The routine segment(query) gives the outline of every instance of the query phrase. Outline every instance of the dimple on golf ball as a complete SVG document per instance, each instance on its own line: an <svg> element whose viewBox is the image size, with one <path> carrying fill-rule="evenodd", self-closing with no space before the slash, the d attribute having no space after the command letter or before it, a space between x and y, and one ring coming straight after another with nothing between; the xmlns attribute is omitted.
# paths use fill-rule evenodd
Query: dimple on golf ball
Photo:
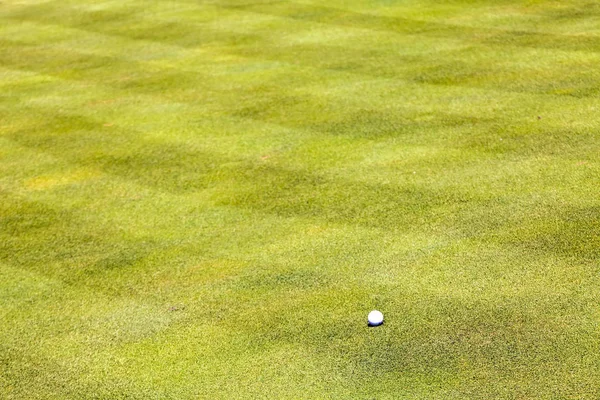
<svg viewBox="0 0 600 400"><path fill-rule="evenodd" d="M378 326L382 324L383 324L384 318L383 314L380 311L376 310L372 310L368 315L368 325L371 326Z"/></svg>

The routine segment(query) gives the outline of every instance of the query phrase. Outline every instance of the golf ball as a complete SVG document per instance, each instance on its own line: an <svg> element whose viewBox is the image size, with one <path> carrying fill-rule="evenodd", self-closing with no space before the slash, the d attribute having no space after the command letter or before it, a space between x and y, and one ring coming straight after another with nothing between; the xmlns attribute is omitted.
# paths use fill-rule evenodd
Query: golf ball
<svg viewBox="0 0 600 400"><path fill-rule="evenodd" d="M368 325L371 326L378 326L382 324L383 324L384 318L383 314L380 311L376 310L372 310L368 315Z"/></svg>

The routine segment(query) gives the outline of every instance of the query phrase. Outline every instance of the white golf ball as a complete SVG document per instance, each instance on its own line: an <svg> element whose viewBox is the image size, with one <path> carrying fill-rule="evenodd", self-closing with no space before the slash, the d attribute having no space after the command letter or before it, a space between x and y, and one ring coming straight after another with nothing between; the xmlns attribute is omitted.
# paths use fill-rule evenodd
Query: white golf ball
<svg viewBox="0 0 600 400"><path fill-rule="evenodd" d="M383 314L380 311L376 310L372 310L368 315L368 322L369 326L378 326L382 324L383 324L384 318Z"/></svg>

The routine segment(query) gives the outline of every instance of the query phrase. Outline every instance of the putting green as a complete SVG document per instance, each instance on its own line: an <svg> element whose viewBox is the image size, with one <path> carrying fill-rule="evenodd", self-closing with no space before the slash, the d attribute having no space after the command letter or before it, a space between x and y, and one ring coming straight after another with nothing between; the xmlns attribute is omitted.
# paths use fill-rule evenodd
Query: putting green
<svg viewBox="0 0 600 400"><path fill-rule="evenodd" d="M13 399L569 399L599 399L600 395L600 4L577 1L340 1L279 1L5 0L0 2L0 398ZM386 315L383 327L367 328L367 313L376 308Z"/></svg>

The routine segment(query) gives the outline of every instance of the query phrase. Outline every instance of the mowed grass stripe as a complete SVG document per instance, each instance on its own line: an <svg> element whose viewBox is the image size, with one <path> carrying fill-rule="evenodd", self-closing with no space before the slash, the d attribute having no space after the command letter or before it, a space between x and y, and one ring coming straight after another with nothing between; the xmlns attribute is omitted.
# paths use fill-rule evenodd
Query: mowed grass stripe
<svg viewBox="0 0 600 400"><path fill-rule="evenodd" d="M187 183L191 185L188 189L200 188L204 185L203 181L195 181L196 178L194 174L200 172L197 170L190 170L188 174L185 174L185 167L182 162L189 157L184 157L184 154L178 154L177 148L183 146L188 146L195 142L198 143L197 137L195 140L192 135L188 140L178 143L172 143L171 151L175 155L168 158L172 161L165 160L166 164L162 164L166 167L163 175L159 170L155 178L160 178L161 176L168 177L170 173L173 179L171 187L173 188L180 187L184 188ZM85 129L90 129L92 130L99 129L99 131L87 136L81 133L77 134L79 138L87 140L94 140L103 146L107 146L109 147L117 145L119 143L126 143L133 144L132 140L137 140L137 134L133 135L124 131L130 130L129 126L120 128L118 126L114 127L100 127L98 122L88 121L89 123ZM560 135L559 133L563 130L558 130L554 128L549 132L547 127L540 131L538 136L532 136L528 134L533 139L526 139L531 141L531 149L535 152L531 154L543 154L543 149L555 149L561 142ZM55 126L59 126L70 120L75 121L67 115L60 116L60 114L55 111L49 113L44 119L55 122L48 123L47 127ZM73 148L75 152L83 145L85 145L85 140L79 146L77 141L72 141L72 136L61 138L59 135L53 143L63 143ZM154 153L158 154L159 150L158 143L164 143L162 140L170 140L169 136L165 136L158 142L153 138L147 145L141 145L137 148L149 151L154 147L156 150ZM236 159L229 159L225 158L220 161L212 156L213 163L212 160L206 165L215 171L221 163L226 163L234 161ZM568 154L574 151L580 151L577 146L574 147L575 142L564 144L563 154ZM196 149L184 152L191 156L201 154L205 145L199 144L200 148L193 144L192 147ZM266 163L259 161L256 153L254 156L250 152L250 157L244 161L252 163L257 162L261 165L268 166L268 162ZM580 136L582 144L588 143L587 140L593 140L594 136L585 133L585 128ZM454 168L458 166L457 162L468 165L467 160L460 161L451 157L447 159L449 163L454 163ZM456 135L458 134L454 133L439 144L444 145L446 141L459 139L461 137ZM13 133L12 136L22 142L28 138L18 133ZM501 157L513 157L509 146L506 150L499 154L505 154ZM480 146L474 148L474 156L477 151L486 149L484 141ZM507 132L502 132L502 137L506 140L511 139ZM49 141L45 146L51 150L53 141ZM241 166L250 164L245 164L242 158L237 158ZM417 158L414 158L414 162L418 162L423 157L416 154ZM585 166L581 166L582 171L586 171L590 169ZM409 164L405 170L409 173L414 171L409 170L410 166ZM392 141L387 140L390 145L394 145L395 139ZM593 148L589 148L590 157L593 153ZM146 181L151 180L152 175L148 175ZM409 148L401 145L405 152ZM192 163L195 169L198 165L198 163ZM581 159L575 159L573 163L581 161ZM349 147L347 151L351 151L353 147ZM331 143L327 141L323 141L324 144ZM405 140L409 138L408 136L404 135ZM505 143L510 146L510 142L506 141ZM78 154L77 157L81 158L82 154ZM501 147L497 147L497 151L503 148ZM537 162L542 162L545 160L541 159ZM503 142L495 142L499 145ZM476 164L473 168L479 168ZM59 125L55 125L61 121L62 121ZM422 142L421 144L425 146L425 143ZM103 157L100 153L98 156ZM94 155L86 156L87 157L91 157ZM523 158L524 154L519 157ZM515 135L515 139L519 137ZM431 141L428 145L432 145ZM297 147L294 151L298 151ZM424 155L428 155L428 153L424 153ZM151 156L149 160L153 160ZM422 125L425 127L429 125ZM176 161L180 159L183 161ZM81 162L88 162L84 160ZM275 129L274 134L277 132ZM367 112L366 115L370 115ZM194 140L191 143L190 140ZM433 153L429 153L430 156ZM122 170L125 172L128 170ZM438 160L442 161L443 159Z"/></svg>
<svg viewBox="0 0 600 400"><path fill-rule="evenodd" d="M581 231L585 231L588 229L583 227L582 226ZM549 242L547 243L551 243L555 241L551 239L547 241ZM567 212L566 215L569 216L567 215L572 215L572 213L571 212ZM590 246L592 246L591 242L590 245ZM590 248L591 249L592 247L590 247ZM584 221L583 219L582 221Z"/></svg>
<svg viewBox="0 0 600 400"><path fill-rule="evenodd" d="M492 226L494 230L498 229L498 224L502 217L490 219L494 212L486 213L484 211L489 205L489 203L483 202L481 205L481 212L480 217L483 217L483 221L479 221L477 225L479 228L488 224L492 221L495 221ZM326 215L338 215L333 212L341 212L345 214L350 215L352 212L354 204L349 204L344 207L338 210L336 208L332 208L323 214ZM311 209L313 210L320 205L318 203L310 206L305 206L305 208L297 211L291 215L306 215ZM391 227L394 227L394 224L399 224L397 228L405 230L408 228L402 224L402 220L395 220L393 219L388 222L392 225L387 225L388 229ZM549 239L545 239L541 242L532 242L534 243L538 243L544 248L549 248L551 243L556 241L550 237L547 238ZM550 204L543 206L543 209L550 215L555 212L554 207ZM515 227L523 223L519 222L521 217L519 214L515 214L513 223ZM280 215L283 213L289 213L291 210L287 208L279 209L275 208L276 213ZM350 218L351 221L356 219L356 220L360 221L361 216L365 216L358 211L355 217ZM473 199L470 199L466 204L468 204L471 211L475 203ZM513 213L515 212L514 205L507 201L505 207L510 207ZM570 210L565 213L565 217L561 217L566 221L569 215L573 215L573 211ZM477 229L472 232L478 235L486 234L486 231L477 230ZM585 227L587 225L582 225L578 230L582 232L590 229ZM398 201L406 198L406 196L396 196L396 204L398 204ZM367 192L367 199L374 193L380 193L376 190L373 192ZM593 242L589 242L589 247L587 251L591 250L593 247ZM281 197L284 196L280 193L277 193L277 197L282 201ZM259 190L268 190L268 187L262 188L259 185ZM526 209L521 208L522 212L527 213ZM577 243L573 243L569 246L577 246ZM586 218L582 218L581 222L585 222ZM585 242L581 242L580 244L585 246ZM321 191L331 189L326 189L320 188ZM349 186L351 190L355 186ZM375 214L367 214L369 217ZM506 226L510 227L512 226L510 223ZM266 195L272 194L267 191ZM356 192L357 193L361 192L358 189ZM590 208L590 212L592 212L593 208ZM513 204L516 199L513 198ZM259 181L254 179L253 182ZM372 221L371 224L375 223L375 221ZM435 215L435 211L434 213L429 215ZM290 193L295 193L295 190ZM503 222L506 224L508 221ZM343 185L347 185L345 182ZM261 212L265 212L262 209ZM45 211L44 214L48 214ZM593 213L589 214L593 216ZM501 217L504 214L500 214ZM553 230L558 228L552 228ZM586 249L583 246L582 249ZM133 191L138 191L134 189ZM503 208L501 206L500 210ZM304 186L300 186L301 188ZM456 210L460 210L460 208ZM505 212L509 210L503 211ZM461 215L460 213L457 215ZM560 250L560 246L558 249Z"/></svg>
<svg viewBox="0 0 600 400"><path fill-rule="evenodd" d="M542 22L537 25L535 30L525 30L518 28L498 26L492 29L483 28L473 16L471 20L462 20L471 24L460 24L442 23L443 17L453 16L451 6L447 13L434 14L427 19L420 19L381 15L376 7L369 5L360 5L369 12L362 12L347 8L337 7L330 7L309 3L287 3L278 1L252 2L233 1L229 2L214 2L210 5L219 9L239 11L321 24L338 25L351 30L357 29L382 30L389 34L398 33L402 35L416 35L420 37L430 35L436 39L454 37L471 39L480 38L483 45L489 43L498 46L548 47L579 51L596 51L598 43L594 33L582 35L562 34L550 34L558 21L562 22L584 16L591 19L598 14L598 8L592 4L581 5L571 1L566 10L537 10L533 7L533 15L538 16ZM495 10L488 4L478 4L473 6L472 12L479 15L489 9ZM528 7L514 2L515 9ZM461 15L467 14L462 8L455 11ZM197 4L179 0L178 4ZM497 11L504 11L500 5ZM381 7L384 13L386 7ZM409 13L413 10L407 7Z"/></svg>
<svg viewBox="0 0 600 400"><path fill-rule="evenodd" d="M430 122L431 106L421 109L412 107L408 109L402 105L387 106L388 112L375 111L375 104L369 105L360 99L352 100L353 90L347 92L341 88L335 88L340 94L334 93L333 97L328 92L320 103L337 114L344 113L337 121L316 121L297 119L295 124L291 124L281 116L302 115L315 109L311 104L315 102L310 96L307 89L296 89L294 95L281 95L276 90L278 86L274 86L266 92L261 107L247 107L233 113L235 117L247 118L272 124L283 124L290 128L300 128L325 133L361 136L370 123L380 120L387 121L387 126L372 138L380 137L385 138L402 135L408 140L414 141L411 136L419 128L464 128L468 130L476 127L490 131L498 130L498 134L507 137L516 125L506 126L499 126L495 119L495 113L503 111L509 107L504 105L490 113L490 109L485 109L485 98L472 97L477 101L472 105L481 104L482 108L477 117L458 113L448 114L440 121L435 120ZM105 100L90 98L90 102L81 103L89 113L97 113L96 107L108 109L121 104L127 104L128 98L138 102L145 97L132 96L127 89L115 91L111 91L102 96ZM524 122L528 120L528 129L538 131L544 141L555 140L560 137L551 132L561 132L564 123L558 118L552 118L550 128L547 121L540 123L531 115L517 116ZM585 138L587 128L593 128L593 106L588 111L579 109L580 119L569 121L573 130L575 125ZM195 115L197 109L185 103L171 103L169 104L179 113L187 116L192 119L192 124L203 125L194 121L207 113ZM272 106L277 104L281 106L285 99L292 99L285 113L275 114L271 112ZM548 114L553 114L557 111L547 102L544 110L532 110L544 113L544 118ZM336 105L340 96L348 96L341 107ZM538 150L547 147L541 143L535 145ZM136 120L127 119L128 129ZM147 125L148 118L141 119L142 126ZM404 86L392 89L401 93ZM180 116L173 116L175 122L181 121ZM156 125L161 132L167 127ZM194 125L183 125L187 131ZM502 99L507 104L512 98ZM187 114L186 110L192 111L191 115ZM575 110L578 103L573 102ZM564 103L556 102L562 105L564 112ZM134 109L136 115L141 113ZM106 125L114 124L107 121ZM453 95L452 90L447 95ZM349 109L349 103L354 103Z"/></svg>
<svg viewBox="0 0 600 400"><path fill-rule="evenodd" d="M311 339L314 340L314 339L315 338Z"/></svg>
<svg viewBox="0 0 600 400"><path fill-rule="evenodd" d="M44 150L73 161L83 166L90 166L101 171L138 181L169 193L175 191L191 192L209 187L222 181L242 187L248 188L249 192L233 194L232 198L216 198L217 203L244 206L255 203L253 209L293 215L320 216L333 221L353 221L376 225L401 222L412 215L409 211L412 207L422 207L422 199L427 198L428 207L435 208L450 202L460 201L460 194L447 197L417 186L374 185L326 177L299 170L287 170L259 161L252 163L241 161L234 163L203 154L201 150L192 150L184 147L166 146L165 142L146 142L138 147L139 156L130 155L129 151L120 154L114 150L126 145L129 149L136 137L130 130L125 130L120 134L111 129L112 140L95 124L85 120L80 116L71 117L48 113L45 119L49 121L47 126L62 132L44 146ZM40 149L39 134L17 132L11 135L14 141ZM378 197L381 208L369 211L376 213L364 214L373 195ZM344 202L353 193L367 193L365 198L355 198L355 204ZM394 212L397 217L387 221L380 218L399 206L403 207ZM321 198L327 202L322 203L318 196L312 194L315 190L327 195ZM90 154L84 152L93 142L95 151ZM149 172L147 176L136 174L140 168ZM37 127L43 136L47 136L43 127ZM71 135L65 124L74 128ZM35 115L39 117L42 113L36 110ZM302 197L302 193L309 194L307 198ZM72 124L78 121L84 121L78 124ZM226 168L219 168L226 163ZM274 200L278 201L269 205Z"/></svg>
<svg viewBox="0 0 600 400"><path fill-rule="evenodd" d="M164 306L149 303L149 299L118 299L85 286L65 285L42 275L26 272L22 268L0 265L0 275L4 278L0 287L0 297L10 311L4 315L5 320L11 321L11 330L0 332L2 343L0 350L0 374L5 382L0 381L5 397L30 397L31 391L43 391L44 395L50 398L66 396L86 398L92 393L104 393L107 397L124 391L136 392L125 378L109 377L101 361L101 354L107 347L111 348L155 334L177 320L177 316L164 311ZM94 364L98 368L97 372L102 378L90 378L88 374ZM23 349L22 342L36 343L35 348ZM118 315L127 315L128 324L120 324ZM20 292L18 296L9 296L17 286ZM58 355L66 353L72 354L68 359ZM22 298L25 303L16 301L13 297ZM28 382L26 387L20 386L20 382ZM49 302L60 306L48 307ZM103 382L110 379L110 386Z"/></svg>
<svg viewBox="0 0 600 400"><path fill-rule="evenodd" d="M486 122L485 119L481 119L471 116L467 116L464 120L465 123L470 125L471 124ZM391 132L400 129L404 130L401 120L397 123L390 123L388 128L391 128ZM362 123L368 123L368 119L389 119L389 115L379 115L375 113L369 117L367 114L368 118L367 121L363 121ZM297 102L300 102L300 106L304 105L301 103L307 104L311 104L310 99L304 99L301 97L297 101L293 101L290 107L295 107ZM337 122L333 121L335 122L331 122L333 128L343 128L344 124L348 126L353 125L348 122ZM276 104L279 102L285 102L286 97L277 97L272 100L267 100L267 102L272 104ZM239 113L236 114L236 116L242 116L249 113L252 114L252 110L257 108L251 108L245 110L242 108ZM181 77L186 75L184 74L176 74L173 79L176 81L182 81L189 84L186 80ZM460 124L460 119L455 120L454 122L451 118L448 122L450 126ZM360 123L360 115L356 116L350 116L349 119ZM278 93L276 89L279 86L275 86L266 92L266 94L273 93ZM197 77L193 79L193 82L198 82L202 81L206 77L202 76L203 77ZM82 55L77 57L77 59L88 60L88 56ZM299 108L296 112L301 115L306 114L298 107L295 108ZM354 130L360 134L361 130L360 127ZM101 64L106 60L98 60L97 62ZM489 122L494 122L493 117L490 117ZM585 118L582 120L588 121L591 119ZM117 61L105 61L111 63ZM159 87L154 89L157 90L161 88ZM329 104L335 105L335 102ZM308 127L314 128L314 125ZM294 96L290 99L294 100ZM252 89L252 87L247 89L248 90ZM267 105L267 113L268 111L268 104ZM399 118L398 116L393 118ZM317 125L316 128L320 128ZM89 73L91 76L92 72ZM347 103L348 100L344 101ZM86 77L88 76L86 73ZM329 128L325 128L326 130ZM529 117L532 118L533 116Z"/></svg>
<svg viewBox="0 0 600 400"><path fill-rule="evenodd" d="M180 77L179 75L174 75L173 78L173 80L176 82L181 80L179 79ZM555 85L554 82L553 85ZM561 90L557 91L560 92L560 91ZM193 81L196 82L198 81Z"/></svg>
<svg viewBox="0 0 600 400"><path fill-rule="evenodd" d="M77 340L76 338L70 337L68 341L64 344L66 344L70 343L73 339ZM130 388L126 389L122 387L118 386L119 390L131 390L134 388ZM104 388L99 388L96 390L100 390L101 393L104 393ZM109 376L105 378L110 380L109 381L109 382L113 383ZM74 383L72 382L67 382L71 385ZM120 334L118 335L122 337L122 333L118 333ZM80 396L82 394L78 392L77 392ZM94 318L98 318L96 317L91 317ZM64 338L62 341L64 342ZM40 369L43 367L39 367ZM110 386L113 387L114 390L114 386ZM222 307L222 305L219 306ZM36 333L39 334L39 332ZM22 337L21 339L23 339ZM108 395L107 393L106 395ZM214 287L213 288L214 290ZM192 308L193 310L193 307Z"/></svg>
<svg viewBox="0 0 600 400"><path fill-rule="evenodd" d="M213 22L214 14L211 10L196 5L191 9L207 14L206 21L199 21L195 18L188 23L189 18L200 14L188 12L179 5L177 19L161 20L161 16L168 15L164 7L164 3L156 2L140 8L136 1L131 4L124 5L122 11L116 11L111 8L102 10L92 9L84 4L75 3L71 5L65 4L61 9L50 3L27 6L6 13L2 17L11 20L20 20L46 23L52 25L60 21L59 25L82 29L95 30L99 33L128 36L133 39L148 40L157 40L185 48L197 48L199 44L206 45L223 45L239 43L244 39L238 32L219 32L211 34L210 30L203 29L203 22ZM158 8L153 14L153 8ZM254 39L249 35L248 40ZM201 31L204 35L197 35Z"/></svg>
<svg viewBox="0 0 600 400"><path fill-rule="evenodd" d="M337 186L327 179L315 176L311 178L302 179L299 171L278 171L267 165L252 167L246 163L241 163L239 169L229 169L228 173L232 175L234 179L247 179L247 186L251 181L254 185L264 180L264 186L260 185L252 191L255 193L264 193L257 200L262 198L261 202L266 199L270 199L272 195L284 202L289 197L294 197L296 192L308 185L314 189L319 185L323 185L329 189L322 190L333 190ZM196 158L202 153L194 152L188 153L189 157L185 156L174 147L170 147L169 157L163 161L159 161L156 159L147 159L148 155L147 151L151 148L146 145L141 147L143 156L150 165L155 164L156 170L156 174L148 175L146 179L138 176L133 176L134 179L143 179L151 184L156 184L161 185L169 182L169 179L174 179L172 184L167 186L171 190L175 189L179 186L188 190L194 190L194 188L200 188L204 185L203 181L198 180L199 172L198 168L191 170L185 168L185 159L191 159ZM299 208L292 215L299 213L305 215L318 214L321 206L316 204L301 206L303 200L298 200ZM405 198L412 189L409 185L405 192L401 191L394 192L390 192L390 200L395 199L399 200ZM106 161L110 173L110 170L118 172L119 163L114 163L119 158L109 158L110 162ZM122 171L125 173L130 170L135 170L132 166L133 159L126 156L123 161L129 160L128 164L124 164ZM343 181L341 186L349 188L340 192L342 193L351 192L356 188L356 184L351 184L347 181ZM341 208L337 211L346 215L350 215L363 206L359 206L356 210L351 207L346 208ZM378 193L382 190L388 191L393 188L383 186L381 190L373 186L367 193ZM235 203L249 199L243 195L236 200L228 200ZM188 172L189 181L195 185L186 187L186 170ZM296 183L291 186L281 187L281 183L295 181ZM153 154L159 154L159 148L164 148L162 144L158 143L154 146L158 146ZM49 149L58 146L63 148L66 146L55 143L50 145ZM82 155L77 147L73 150L78 158ZM103 135L102 138L95 139L101 144L107 141ZM127 136L123 134L114 136L120 140ZM94 158L96 162L103 159L105 155ZM108 141L108 147L115 147L115 143ZM17 134L14 136L23 142L24 138ZM222 161L214 161L215 167L224 162ZM264 209L262 203L258 203L257 209ZM88 163L85 157L79 161L84 164ZM259 175L271 176L271 178L262 179ZM51 126L57 126L55 122L51 122ZM196 168L199 164L195 162L193 164ZM88 135L86 141L92 137ZM339 196L335 196L333 199L340 198ZM66 139L71 142L72 138ZM307 190L308 193L314 190ZM393 200L389 205L394 204ZM226 200L226 204L231 204ZM332 205L336 202L332 200ZM284 213L287 211L279 210ZM199 184L202 186L193 186ZM254 172L248 173L249 170ZM422 195L418 194L418 198ZM337 215L332 211L333 215ZM434 202L431 204L438 204Z"/></svg>
<svg viewBox="0 0 600 400"><path fill-rule="evenodd" d="M532 78L540 81L536 83L542 93L566 94L580 97L593 96L597 93L594 83L597 77L592 66L598 62L597 57L592 57L589 66L590 77L582 82L580 75L576 80L569 79L566 72L573 68L566 63L574 59L567 54L561 55L558 63L554 52L548 53L548 62L552 62L553 67L542 70L534 70L527 76L527 80L523 82L523 66L537 61L545 54L537 50L527 56L521 63L511 66L524 50L517 47L508 48L508 53L496 60L490 57L491 51L485 51L485 47L479 46L475 37L465 41L469 46L476 45L478 51L472 52L469 48L449 54L450 60L440 64L437 58L426 68L421 67L417 70L404 70L401 65L420 60L418 56L403 56L388 50L378 52L376 48L382 46L379 42L360 52L363 59L366 55L370 58L379 59L377 74L386 76L408 75L407 79L440 84L478 84L477 82L497 81L496 88L508 87L512 90L531 90ZM302 60L321 59L319 67L323 68L323 60L330 59L340 60L360 58L354 48L363 38L358 41L351 41L351 47L314 47L303 45L293 47L295 53L299 51L305 55ZM281 44L270 45L271 38L278 37L270 32L268 36L261 34L260 39L266 40L260 53L253 53L254 45L248 49L242 50L240 54L255 57L266 56L265 51L269 46L276 49L280 48ZM137 35L133 34L129 26L125 31L114 31L105 33L121 35L131 38L139 38L156 40L165 43L165 37L153 37L147 34ZM374 74L373 70L361 71L359 70L370 63L344 65L338 63L326 67L335 70L358 70L362 73ZM189 28L198 30L198 37L213 36L215 32L214 28L207 29L201 24L196 24ZM472 66L490 64L489 68L472 70ZM453 58L464 60L466 55L471 58L471 62L454 62ZM233 32L218 30L218 35L227 35ZM244 49L243 42L235 44L238 48ZM285 62L294 62L296 58L289 59L283 58ZM520 69L519 73L512 72L518 65ZM506 65L509 58L508 68L497 67L501 65ZM86 24L75 24L76 27L86 27ZM154 31L163 34L165 30L157 29ZM175 24L170 29L182 29ZM551 71L555 71L555 76L547 76ZM264 29L273 30L268 23ZM252 43L256 42L260 37L254 37ZM536 79L541 76L545 77L543 81ZM438 52L425 57L436 56ZM577 67L582 67L579 59ZM237 30L236 35L243 34ZM203 44L199 41L195 46ZM411 42L403 41L406 45ZM299 26L304 26L304 21ZM323 54L328 57L323 59ZM289 33L283 37L288 37Z"/></svg>
<svg viewBox="0 0 600 400"><path fill-rule="evenodd" d="M486 29L479 27L464 25L445 24L433 21L409 19L396 16L390 17L380 15L363 13L321 5L278 2L240 4L235 2L228 5L219 4L223 8L276 16L296 20L336 25L353 28L358 27L373 30L382 30L401 34L433 36L437 38L458 37L470 40L474 38L483 44L490 44L502 46L543 47L581 51L600 51L600 47L596 36L585 36L557 35L543 32L503 29ZM594 13L599 11L586 8L586 13Z"/></svg>
<svg viewBox="0 0 600 400"><path fill-rule="evenodd" d="M585 229L581 230L583 231L587 230Z"/></svg>

